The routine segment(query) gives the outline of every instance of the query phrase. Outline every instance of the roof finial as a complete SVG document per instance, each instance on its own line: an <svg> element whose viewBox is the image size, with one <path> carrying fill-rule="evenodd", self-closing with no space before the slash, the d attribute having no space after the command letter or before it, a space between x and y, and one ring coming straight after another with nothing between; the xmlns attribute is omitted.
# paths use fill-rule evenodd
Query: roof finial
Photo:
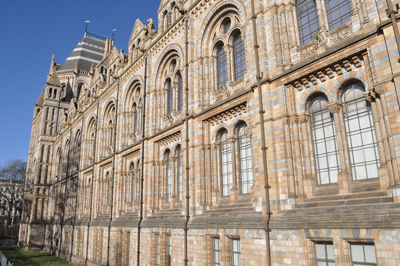
<svg viewBox="0 0 400 266"><path fill-rule="evenodd" d="M115 28L113 28L112 31L112 43L114 43L115 32L118 30Z"/></svg>
<svg viewBox="0 0 400 266"><path fill-rule="evenodd" d="M52 57L49 71L49 74L52 74L53 73L54 63L54 59L55 57L53 53Z"/></svg>
<svg viewBox="0 0 400 266"><path fill-rule="evenodd" d="M88 25L91 21L90 20L86 20L85 23L85 37L88 31Z"/></svg>

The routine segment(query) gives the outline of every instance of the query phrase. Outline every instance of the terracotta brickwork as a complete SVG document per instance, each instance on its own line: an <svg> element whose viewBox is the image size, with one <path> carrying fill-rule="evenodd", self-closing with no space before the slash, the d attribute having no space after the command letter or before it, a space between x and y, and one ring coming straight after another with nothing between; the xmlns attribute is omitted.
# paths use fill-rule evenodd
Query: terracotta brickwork
<svg viewBox="0 0 400 266"><path fill-rule="evenodd" d="M44 90L34 108L24 207L19 239L20 244L41 247L59 256L80 264L97 265L137 265L139 228L140 230L140 265L184 265L185 255L191 265L268 265L266 250L270 250L272 265L315 265L318 261L331 262L344 266L361 259L375 260L377 265L400 265L400 174L399 167L400 147L399 98L400 78L399 49L395 35L398 25L393 25L386 15L387 3L379 0L343 1L340 15L335 21L330 1L309 1L307 20L315 14L318 28L301 18L305 11L301 1L277 1L201 0L175 1L163 0L158 11L158 30L150 18L146 24L136 20L126 51L118 51L110 39L86 32L79 45L101 55L101 60L81 54L78 61L56 64L53 57ZM139 219L143 199L143 221Z"/></svg>

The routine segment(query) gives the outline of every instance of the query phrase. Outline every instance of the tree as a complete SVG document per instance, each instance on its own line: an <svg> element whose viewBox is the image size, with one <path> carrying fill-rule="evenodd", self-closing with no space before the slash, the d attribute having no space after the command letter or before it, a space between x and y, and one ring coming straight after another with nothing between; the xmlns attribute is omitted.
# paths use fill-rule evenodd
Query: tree
<svg viewBox="0 0 400 266"><path fill-rule="evenodd" d="M12 226L16 217L20 217L22 210L22 205L23 183L25 179L26 171L26 162L19 160L12 160L5 163L5 165L1 166L0 169L0 212L5 212L4 221L7 227Z"/></svg>

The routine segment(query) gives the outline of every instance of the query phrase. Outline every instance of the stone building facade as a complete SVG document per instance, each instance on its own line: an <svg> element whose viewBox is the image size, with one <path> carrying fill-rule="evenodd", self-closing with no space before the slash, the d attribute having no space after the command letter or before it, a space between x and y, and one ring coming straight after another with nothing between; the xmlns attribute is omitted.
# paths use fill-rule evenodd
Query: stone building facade
<svg viewBox="0 0 400 266"><path fill-rule="evenodd" d="M242 265L363 265L400 265L400 125L399 98L400 74L397 19L388 3L381 0L308 0L290 1L192 0L182 1L162 0L158 12L158 30L151 19L145 24L136 20L128 45L128 52L118 51L110 40L87 32L64 64L51 63L47 81L34 110L23 216L19 239L21 244L39 246L71 261L93 265L136 265L139 253L141 265Z"/></svg>

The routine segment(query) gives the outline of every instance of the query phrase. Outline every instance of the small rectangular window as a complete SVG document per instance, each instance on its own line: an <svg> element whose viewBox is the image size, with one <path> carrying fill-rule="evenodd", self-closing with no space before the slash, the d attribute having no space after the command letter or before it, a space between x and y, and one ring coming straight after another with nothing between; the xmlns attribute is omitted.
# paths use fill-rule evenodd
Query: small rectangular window
<svg viewBox="0 0 400 266"><path fill-rule="evenodd" d="M351 244L351 251L352 265L356 266L373 265L377 265L376 258L375 248L373 244L362 244L354 243L356 244Z"/></svg>
<svg viewBox="0 0 400 266"><path fill-rule="evenodd" d="M172 252L171 237L172 236L168 235L166 236L167 250L167 266L171 266L171 260Z"/></svg>
<svg viewBox="0 0 400 266"><path fill-rule="evenodd" d="M221 262L220 245L220 241L219 237L213 237L212 240L213 258L213 266L219 266Z"/></svg>
<svg viewBox="0 0 400 266"><path fill-rule="evenodd" d="M156 264L157 266L161 265L161 254L160 239L160 235L158 234L156 235L155 236L155 244L156 260Z"/></svg>
<svg viewBox="0 0 400 266"><path fill-rule="evenodd" d="M232 239L232 266L241 266L241 256L240 243L240 239Z"/></svg>
<svg viewBox="0 0 400 266"><path fill-rule="evenodd" d="M334 250L332 242L328 242L324 243L315 243L315 257L316 265L319 266L333 266L335 265L334 254Z"/></svg>

